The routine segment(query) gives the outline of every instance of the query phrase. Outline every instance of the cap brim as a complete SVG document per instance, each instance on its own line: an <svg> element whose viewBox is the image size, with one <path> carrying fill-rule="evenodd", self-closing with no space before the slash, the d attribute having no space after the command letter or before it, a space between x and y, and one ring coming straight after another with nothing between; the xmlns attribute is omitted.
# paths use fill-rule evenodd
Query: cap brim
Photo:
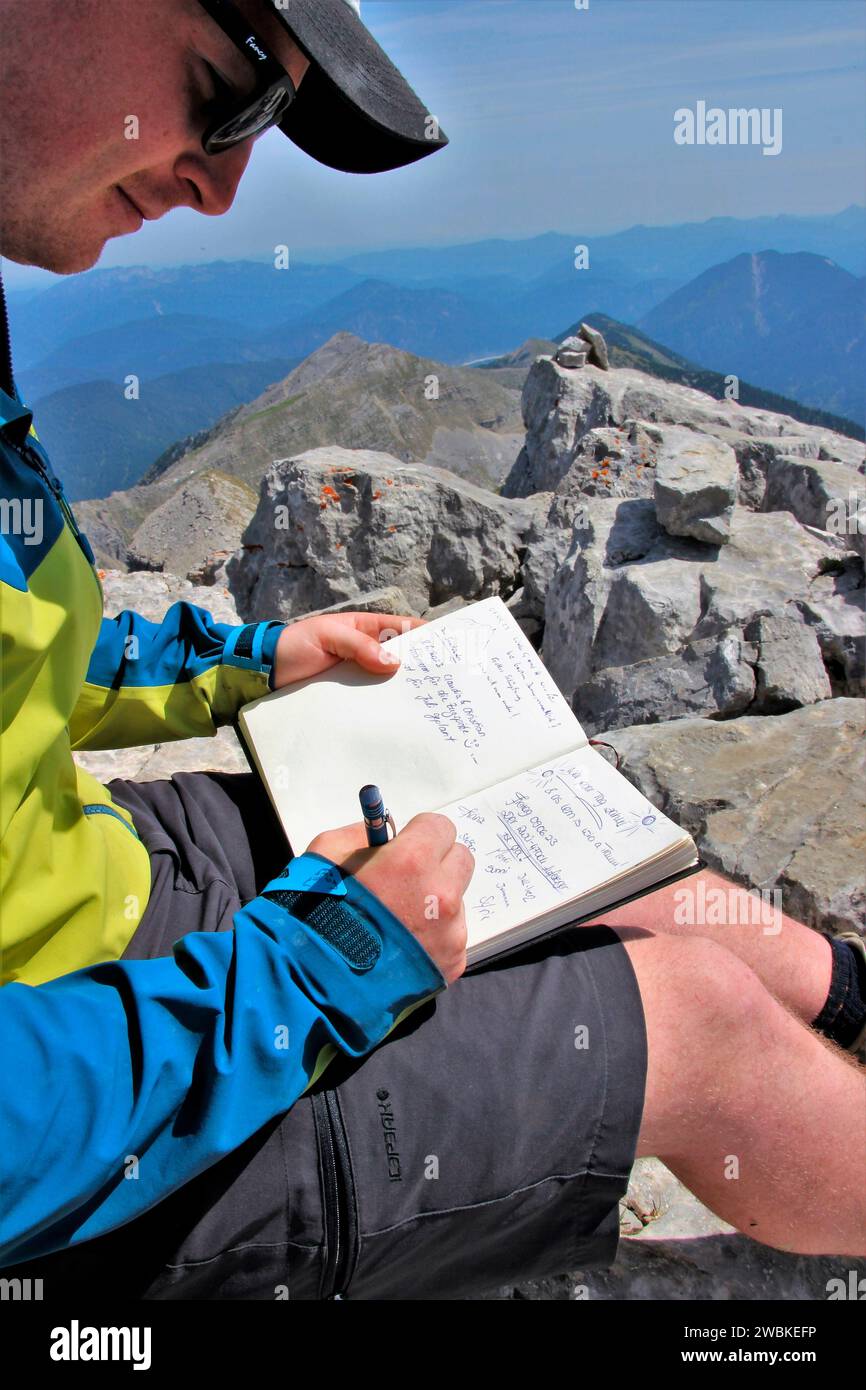
<svg viewBox="0 0 866 1390"><path fill-rule="evenodd" d="M448 144L447 136L346 0L283 0L274 11L312 62L279 129L315 160L340 171L359 173L383 172L416 162Z"/></svg>

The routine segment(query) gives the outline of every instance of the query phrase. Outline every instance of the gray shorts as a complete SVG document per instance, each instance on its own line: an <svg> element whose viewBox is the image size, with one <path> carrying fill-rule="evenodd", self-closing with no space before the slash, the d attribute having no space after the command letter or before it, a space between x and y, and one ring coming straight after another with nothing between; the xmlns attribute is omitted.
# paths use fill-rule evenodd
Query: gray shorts
<svg viewBox="0 0 866 1390"><path fill-rule="evenodd" d="M33 1277L43 1277L46 1301L82 1284L118 1296L158 1299L453 1299L475 1295L503 1285L612 1263L618 1244L618 1207L634 1159L644 1100L647 1052L643 1007L631 962L615 932L603 927L571 927L509 957L480 966L412 1014L366 1058L336 1057L313 1090L234 1153L135 1221L103 1238L27 1266ZM258 892L289 858L286 842L254 774L177 773L169 782L110 782L113 799L128 808L151 855L153 888L143 919L125 955L128 959L170 954L172 942L190 931L229 930L235 910Z"/></svg>

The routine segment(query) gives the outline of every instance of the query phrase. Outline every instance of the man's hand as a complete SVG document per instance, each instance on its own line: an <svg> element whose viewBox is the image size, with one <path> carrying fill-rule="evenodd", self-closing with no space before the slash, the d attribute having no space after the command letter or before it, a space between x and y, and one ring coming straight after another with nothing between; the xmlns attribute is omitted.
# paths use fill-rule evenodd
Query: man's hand
<svg viewBox="0 0 866 1390"><path fill-rule="evenodd" d="M389 644L381 642L380 635L393 636L421 625L426 621L418 617L367 612L348 612L301 619L292 623L280 634L275 653L273 688L278 689L323 672L343 660L353 660L364 669L382 675L393 674L398 668L399 660L386 660Z"/></svg>
<svg viewBox="0 0 866 1390"><path fill-rule="evenodd" d="M363 821L318 834L306 849L330 859L355 877L377 896L416 938L436 964L450 986L465 970L467 932L462 899L474 871L474 857L466 846L456 841L456 827L448 817L433 812L416 815L389 844L372 848L368 847Z"/></svg>

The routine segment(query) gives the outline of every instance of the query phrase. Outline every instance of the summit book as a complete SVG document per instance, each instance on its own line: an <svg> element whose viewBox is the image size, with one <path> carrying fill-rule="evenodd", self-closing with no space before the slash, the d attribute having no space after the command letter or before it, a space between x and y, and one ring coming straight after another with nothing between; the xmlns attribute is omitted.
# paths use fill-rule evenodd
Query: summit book
<svg viewBox="0 0 866 1390"><path fill-rule="evenodd" d="M470 966L659 887L701 867L694 840L646 799L589 739L529 641L501 599L495 596L466 606L388 640L402 662L394 675L379 676L347 662L244 706L238 728L252 764L257 769L296 856L319 832L361 820L358 792L368 782L378 785L398 831L417 813L435 811L450 818L475 859L475 871L464 896Z"/></svg>

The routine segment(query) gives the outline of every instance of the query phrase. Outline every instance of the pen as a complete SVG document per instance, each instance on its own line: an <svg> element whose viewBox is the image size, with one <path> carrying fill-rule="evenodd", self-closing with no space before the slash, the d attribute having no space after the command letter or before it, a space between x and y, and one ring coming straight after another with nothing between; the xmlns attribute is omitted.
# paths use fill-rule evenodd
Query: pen
<svg viewBox="0 0 866 1390"><path fill-rule="evenodd" d="M389 824L393 834L397 835L393 818L385 808L381 792L375 784L368 784L360 789L359 797L366 830L368 845L372 847L383 845L389 841L388 830Z"/></svg>

